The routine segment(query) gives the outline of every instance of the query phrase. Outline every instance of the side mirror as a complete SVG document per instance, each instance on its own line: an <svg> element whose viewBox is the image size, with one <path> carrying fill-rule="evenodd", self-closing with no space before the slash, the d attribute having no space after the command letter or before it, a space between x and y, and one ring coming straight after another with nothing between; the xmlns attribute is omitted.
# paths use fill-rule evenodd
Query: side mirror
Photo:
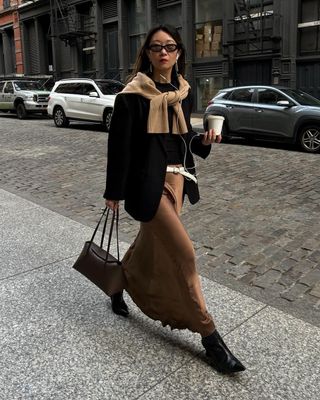
<svg viewBox="0 0 320 400"><path fill-rule="evenodd" d="M99 97L98 93L96 92L90 92L89 95L89 97L95 97L95 98Z"/></svg>
<svg viewBox="0 0 320 400"><path fill-rule="evenodd" d="M280 106L286 107L290 107L294 105L287 100L280 100L279 102L278 100L276 104Z"/></svg>

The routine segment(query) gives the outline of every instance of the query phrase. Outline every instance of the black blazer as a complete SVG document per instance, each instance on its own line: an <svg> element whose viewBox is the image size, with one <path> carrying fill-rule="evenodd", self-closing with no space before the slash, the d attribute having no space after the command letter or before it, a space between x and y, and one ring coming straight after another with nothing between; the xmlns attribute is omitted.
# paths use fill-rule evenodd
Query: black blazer
<svg viewBox="0 0 320 400"><path fill-rule="evenodd" d="M166 134L147 134L147 123L150 101L137 94L119 93L116 98L111 123L108 142L108 154L106 188L103 197L110 200L125 200L125 209L135 220L146 222L153 218L159 205L164 185L167 162L167 155L165 146ZM189 132L183 136L188 148L192 137L191 151L204 159L210 154L211 146L202 146L201 139L192 130L190 119L192 105L190 93L182 103L182 107ZM188 195L190 202L194 205L199 199L198 186L193 181L185 180L184 193ZM188 150L186 160L187 169L195 166L192 154ZM195 169L189 169L190 173L195 173Z"/></svg>

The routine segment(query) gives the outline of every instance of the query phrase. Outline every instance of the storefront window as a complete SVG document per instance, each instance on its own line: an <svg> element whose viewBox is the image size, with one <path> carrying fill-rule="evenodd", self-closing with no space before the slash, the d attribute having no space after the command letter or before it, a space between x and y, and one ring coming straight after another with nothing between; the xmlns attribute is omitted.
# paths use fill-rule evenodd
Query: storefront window
<svg viewBox="0 0 320 400"><path fill-rule="evenodd" d="M196 0L195 5L195 54L196 58L209 57L216 57L222 54L222 8L219 0Z"/></svg>
<svg viewBox="0 0 320 400"><path fill-rule="evenodd" d="M207 107L208 103L220 89L222 89L223 82L221 76L215 76L213 77L201 77L196 79L196 87L197 105L198 111L203 110Z"/></svg>
<svg viewBox="0 0 320 400"><path fill-rule="evenodd" d="M127 0L128 8L128 17L129 39L130 43L129 47L130 51L130 62L132 65L135 61L137 53L144 39L146 32L146 7L145 0Z"/></svg>

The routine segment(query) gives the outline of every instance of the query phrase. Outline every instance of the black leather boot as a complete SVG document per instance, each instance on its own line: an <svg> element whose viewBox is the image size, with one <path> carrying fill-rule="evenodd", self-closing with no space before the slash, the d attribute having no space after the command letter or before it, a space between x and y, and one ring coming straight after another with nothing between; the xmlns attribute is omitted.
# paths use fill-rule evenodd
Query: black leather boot
<svg viewBox="0 0 320 400"><path fill-rule="evenodd" d="M120 315L126 317L130 314L129 313L128 307L123 298L123 292L121 291L111 296L111 305L112 309L115 314Z"/></svg>
<svg viewBox="0 0 320 400"><path fill-rule="evenodd" d="M225 374L229 374L243 371L246 369L242 363L232 354L217 331L215 329L214 333L209 336L202 338L202 343L206 350L206 354L209 359L210 364L219 372Z"/></svg>

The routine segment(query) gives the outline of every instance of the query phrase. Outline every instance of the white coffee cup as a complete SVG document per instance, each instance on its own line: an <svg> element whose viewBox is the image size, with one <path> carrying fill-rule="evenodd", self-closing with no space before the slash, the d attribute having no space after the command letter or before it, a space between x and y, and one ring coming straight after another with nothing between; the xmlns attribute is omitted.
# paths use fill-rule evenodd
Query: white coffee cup
<svg viewBox="0 0 320 400"><path fill-rule="evenodd" d="M213 129L216 135L220 135L222 131L223 123L225 118L222 116L214 115L210 115L207 117L208 125L208 130Z"/></svg>

